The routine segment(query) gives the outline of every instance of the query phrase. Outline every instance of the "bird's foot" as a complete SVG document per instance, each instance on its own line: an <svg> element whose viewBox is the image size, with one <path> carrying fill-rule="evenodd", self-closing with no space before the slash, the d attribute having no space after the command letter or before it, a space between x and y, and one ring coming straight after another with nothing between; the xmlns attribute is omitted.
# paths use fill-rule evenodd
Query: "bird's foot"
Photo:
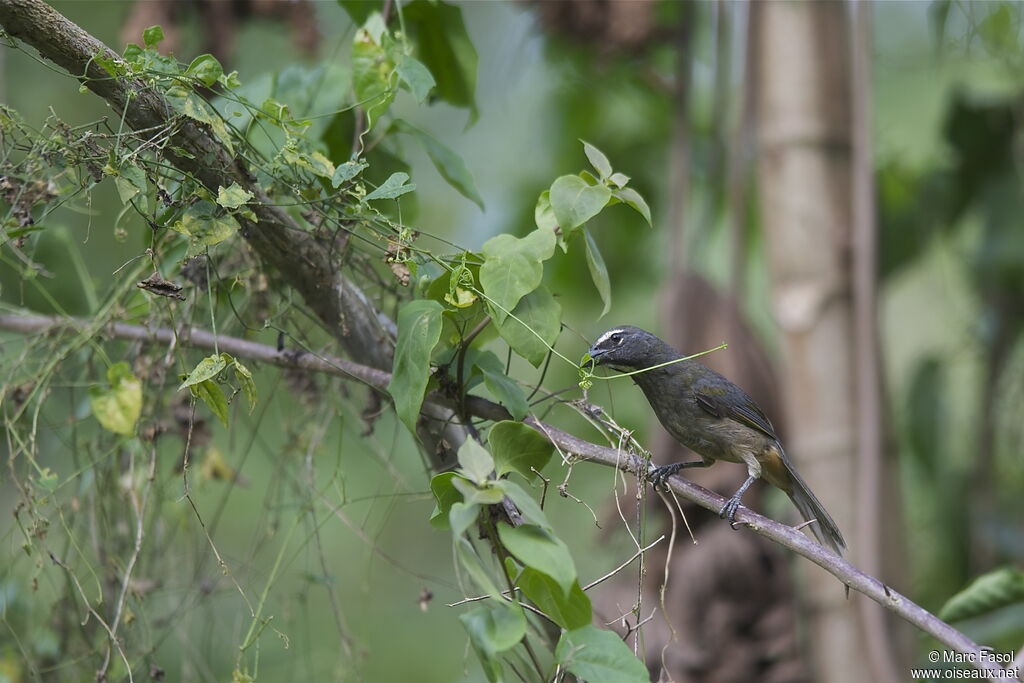
<svg viewBox="0 0 1024 683"><path fill-rule="evenodd" d="M726 519L730 522L730 526L734 529L738 529L738 522L736 522L735 517L737 511L741 505L740 499L737 495L729 499L728 499L719 512L720 518Z"/></svg>
<svg viewBox="0 0 1024 683"><path fill-rule="evenodd" d="M647 478L651 482L655 489L667 490L666 483L667 478L679 472L683 467L684 463L676 463L658 467L649 471Z"/></svg>

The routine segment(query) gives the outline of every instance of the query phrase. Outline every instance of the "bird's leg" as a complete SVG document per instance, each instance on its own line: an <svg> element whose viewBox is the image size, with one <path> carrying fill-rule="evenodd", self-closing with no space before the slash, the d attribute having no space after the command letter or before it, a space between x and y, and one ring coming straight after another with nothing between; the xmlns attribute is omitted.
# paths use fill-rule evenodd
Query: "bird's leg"
<svg viewBox="0 0 1024 683"><path fill-rule="evenodd" d="M711 461L699 460L698 461L680 462L658 467L650 470L647 477L655 488L665 488L665 482L668 477L674 475L683 469L695 467L710 467Z"/></svg>
<svg viewBox="0 0 1024 683"><path fill-rule="evenodd" d="M742 496L745 492L758 477L751 474L733 495L726 502L719 512L719 517L728 519L732 527L736 529L735 515L737 510L741 505L741 500Z"/></svg>

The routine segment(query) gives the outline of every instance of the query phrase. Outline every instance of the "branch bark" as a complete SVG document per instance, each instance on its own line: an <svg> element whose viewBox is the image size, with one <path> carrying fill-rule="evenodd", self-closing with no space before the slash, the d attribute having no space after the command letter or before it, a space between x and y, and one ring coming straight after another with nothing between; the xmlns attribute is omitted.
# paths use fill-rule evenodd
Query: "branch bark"
<svg viewBox="0 0 1024 683"><path fill-rule="evenodd" d="M741 507L737 513L737 521L747 528L791 550L823 568L844 584L868 597L955 651L971 656L971 661L980 669L1003 671L1002 667L981 654L986 651L965 635L874 577L864 572L798 530ZM390 380L390 373L342 359L284 350L242 339L213 334L198 328L149 328L123 323L113 323L104 330L110 337L150 343L167 343L176 337L179 345L213 350L215 337L219 349L244 358L278 366L321 372L360 382L383 391ZM644 478L651 465L640 457L585 440L529 416L524 421L571 457L613 467ZM27 335L79 331L89 325L86 320L50 316L2 314L0 318L0 329ZM723 497L678 476L668 479L668 486L681 497L716 513L726 501ZM473 416L491 420L513 419L504 407L481 397L468 396L465 409ZM437 394L428 394L427 403L449 409L454 407L454 400Z"/></svg>

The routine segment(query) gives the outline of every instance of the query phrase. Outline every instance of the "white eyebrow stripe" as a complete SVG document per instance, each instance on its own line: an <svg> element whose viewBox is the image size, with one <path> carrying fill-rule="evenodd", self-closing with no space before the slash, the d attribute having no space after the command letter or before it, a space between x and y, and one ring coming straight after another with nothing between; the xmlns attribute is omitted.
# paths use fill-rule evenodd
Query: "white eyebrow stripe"
<svg viewBox="0 0 1024 683"><path fill-rule="evenodd" d="M620 334L625 331L621 328L617 328L615 329L609 330L604 333L594 342L594 346L599 346L606 341L612 336L616 334Z"/></svg>

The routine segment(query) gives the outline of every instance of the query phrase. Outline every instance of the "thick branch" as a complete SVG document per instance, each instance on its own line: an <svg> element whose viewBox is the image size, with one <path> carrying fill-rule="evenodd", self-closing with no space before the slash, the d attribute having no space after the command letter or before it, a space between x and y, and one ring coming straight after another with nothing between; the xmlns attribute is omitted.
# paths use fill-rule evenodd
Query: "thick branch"
<svg viewBox="0 0 1024 683"><path fill-rule="evenodd" d="M737 522L808 559L832 574L844 584L865 595L954 650L971 655L976 667L997 670L1002 668L982 654L982 648L965 635L875 578L859 570L848 561L822 546L798 530L741 507L737 513ZM391 379L389 373L340 359L292 351L279 351L273 347L231 337L216 336L218 348L234 355L279 366L305 369L357 380L382 391ZM547 438L563 452L577 458L617 468L643 477L651 467L647 461L637 456L589 442L528 416L524 421ZM179 344L206 349L214 349L214 335L204 330L186 327L177 331L165 328L151 329L136 325L113 323L105 331L112 337L151 343L168 343L176 334ZM30 334L80 330L87 324L83 320L43 316L0 315L0 329ZM678 476L668 479L670 488L685 499L716 513L726 501L723 497ZM477 417L493 420L512 419L504 407L480 397L470 396L465 404L468 412ZM426 400L436 405L453 407L452 399L431 393Z"/></svg>
<svg viewBox="0 0 1024 683"><path fill-rule="evenodd" d="M345 351L359 362L379 368L391 367L391 323L381 317L361 290L339 273L324 246L281 209L271 205L267 196L247 171L242 162L200 123L177 114L162 94L138 80L111 77L94 59L98 56L124 64L116 53L41 0L0 0L0 24L6 32L36 49L42 57L62 67L110 104L133 130L175 131L163 153L176 168L198 180L215 196L219 188L237 183L255 196L250 207L258 217L258 223L239 217L242 235L265 263L276 269L290 286L296 289L332 335L340 341ZM186 155L173 152L174 148L185 149Z"/></svg>

